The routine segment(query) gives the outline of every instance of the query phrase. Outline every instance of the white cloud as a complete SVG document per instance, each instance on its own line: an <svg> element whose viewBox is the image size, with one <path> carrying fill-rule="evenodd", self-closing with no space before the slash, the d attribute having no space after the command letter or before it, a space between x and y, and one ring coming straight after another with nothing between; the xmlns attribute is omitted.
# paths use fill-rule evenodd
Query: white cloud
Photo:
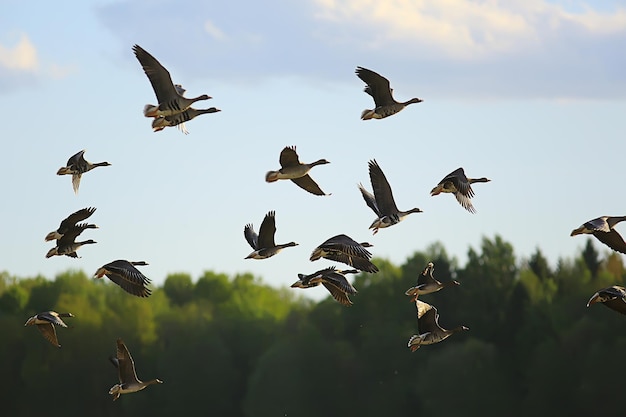
<svg viewBox="0 0 626 417"><path fill-rule="evenodd" d="M226 39L226 36L223 31L216 26L212 21L208 20L206 20L204 24L204 30L215 39L218 40L222 40Z"/></svg>
<svg viewBox="0 0 626 417"><path fill-rule="evenodd" d="M17 43L5 45L0 44L0 92L6 92L18 90L24 88L31 88L39 84L42 80L63 78L76 71L76 66L61 66L55 63L47 62L40 62L40 58L38 50L30 39L26 34L21 34Z"/></svg>
<svg viewBox="0 0 626 417"><path fill-rule="evenodd" d="M561 17L563 21L569 21L577 24L583 27L591 34L603 35L604 34L622 33L626 31L626 10L619 10L612 14L605 14L599 13L589 8L584 14L573 14L562 12Z"/></svg>
<svg viewBox="0 0 626 417"><path fill-rule="evenodd" d="M0 67L10 70L32 72L36 72L39 66L36 48L35 47L26 35L22 35L18 43L12 47L7 47L0 44Z"/></svg>
<svg viewBox="0 0 626 417"><path fill-rule="evenodd" d="M621 10L611 13L601 13L587 7L580 13L567 12L559 5L540 0L533 0L500 2L496 0L473 1L465 0L387 0L382 2L373 0L315 0L318 7L316 17L321 20L362 29L369 28L364 43L374 47L391 42L417 42L427 47L438 49L449 57L459 59L478 59L504 52L516 52L539 45L545 37L556 37L560 31L580 29L590 36L619 33L626 33L626 10Z"/></svg>
<svg viewBox="0 0 626 417"><path fill-rule="evenodd" d="M626 38L626 9L618 3L602 9L588 0L311 0L297 2L290 0L270 0L248 3L245 8L226 2L211 4L189 0L167 0L158 8L151 7L148 0L132 0L112 3L98 8L98 14L105 26L126 45L140 43L165 62L177 62L180 78L209 77L233 81L254 82L268 78L297 77L314 81L348 82L357 80L352 72L357 65L366 66L392 78L397 88L411 84L411 89L436 96L477 97L626 98L626 57L622 53ZM173 7L186 10L186 18L172 21L168 13ZM153 31L154 22L167 21L169 31ZM186 33L185 43L168 33Z"/></svg>

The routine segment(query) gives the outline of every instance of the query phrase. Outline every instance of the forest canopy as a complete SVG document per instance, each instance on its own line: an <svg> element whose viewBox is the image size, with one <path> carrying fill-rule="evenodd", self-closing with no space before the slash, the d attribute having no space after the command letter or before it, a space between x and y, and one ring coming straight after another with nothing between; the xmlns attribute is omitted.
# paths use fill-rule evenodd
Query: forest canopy
<svg viewBox="0 0 626 417"><path fill-rule="evenodd" d="M361 273L350 279L357 291L351 307L342 306L329 296L318 303L302 296L304 291L324 291L322 287L303 290L271 287L249 272L231 276L209 270L196 279L185 273L170 274L148 299L130 296L108 280L94 280L82 271L70 270L53 277L15 277L7 271L0 273L0 358L2 402L0 414L14 417L84 415L88 409L90 417L149 415L156 417L181 414L241 417L287 416L310 417L349 415L371 416L430 415L445 416L524 415L623 415L620 354L626 348L625 317L599 305L585 306L591 295L603 287L624 283L624 266L619 253L600 253L589 238L583 250L572 259L560 259L552 266L538 248L528 259L517 259L512 245L498 236L483 239L479 248L469 248L466 265L459 265L439 243L414 254L401 265L374 258L380 273ZM415 281L428 262L434 262L434 276L441 281L457 280L462 284L418 298L437 307L442 328L466 325L471 329L412 353L407 347L407 339L417 332L416 307L404 293ZM158 378L165 382L112 402L107 390L118 382L116 369L109 363L118 337L122 337L134 358L140 380ZM50 345L33 327L23 327L29 316L48 310L71 313L75 316L64 320L70 328L56 328L61 349Z"/></svg>

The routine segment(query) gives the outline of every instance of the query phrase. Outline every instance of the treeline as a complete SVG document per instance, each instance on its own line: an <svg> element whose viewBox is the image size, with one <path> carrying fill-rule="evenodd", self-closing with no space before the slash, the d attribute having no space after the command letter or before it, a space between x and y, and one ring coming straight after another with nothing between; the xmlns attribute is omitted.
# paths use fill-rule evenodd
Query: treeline
<svg viewBox="0 0 626 417"><path fill-rule="evenodd" d="M469 248L467 264L461 266L438 244L416 253L400 267L378 258L379 274L359 274L353 281L359 293L351 299L355 305L345 308L329 297L318 303L302 298L303 290L272 288L249 273L232 277L208 271L196 280L185 274L170 275L148 300L130 296L107 280L92 280L82 271L68 271L51 280L41 277L16 279L7 272L0 273L0 414L4 416L164 416L193 415L229 417L293 416L298 417L435 415L440 416L623 415L621 372L626 369L622 355L626 347L626 317L598 305L586 308L587 299L600 288L624 282L624 267L619 254L600 255L589 239L582 253L551 266L538 248L529 259L516 259L512 245L499 237L483 239L480 249ZM456 279L461 285L419 298L438 307L442 327L468 326L470 331L457 334L437 345L425 346L412 354L405 343L417 330L415 306L404 294L430 260L435 263L435 277L441 281ZM117 382L117 372L106 358L115 354L115 339L122 336L134 357L139 379L159 378L165 382L112 402L107 390ZM64 320L71 328L56 328L61 349L54 348L33 328L23 326L29 316L48 309L76 315Z"/></svg>

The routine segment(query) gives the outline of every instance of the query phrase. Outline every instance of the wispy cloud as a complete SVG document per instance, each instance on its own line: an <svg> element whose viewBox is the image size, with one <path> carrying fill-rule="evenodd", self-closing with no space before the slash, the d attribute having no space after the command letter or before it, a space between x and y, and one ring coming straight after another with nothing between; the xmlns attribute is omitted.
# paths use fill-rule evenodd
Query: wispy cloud
<svg viewBox="0 0 626 417"><path fill-rule="evenodd" d="M69 76L78 72L78 68L74 65L70 65L60 66L56 64L49 64L47 67L46 74L50 77L54 79L60 79L65 78Z"/></svg>
<svg viewBox="0 0 626 417"><path fill-rule="evenodd" d="M438 2L390 0L384 2L351 0L318 0L320 8L316 18L360 29L365 36L362 40L363 44L378 47L395 42L416 42L438 50L451 57L471 59L486 53L510 50L516 44L515 40L527 38L532 35L533 29L527 20L521 15L499 8L496 3L480 3L457 0L451 0Z"/></svg>
<svg viewBox="0 0 626 417"><path fill-rule="evenodd" d="M204 24L204 30L215 39L218 40L225 40L226 36L223 31L216 26L211 20L206 20Z"/></svg>
<svg viewBox="0 0 626 417"><path fill-rule="evenodd" d="M0 67L13 71L20 71L35 72L39 66L36 48L35 47L26 35L22 35L17 43L12 46L5 46L0 43Z"/></svg>
<svg viewBox="0 0 626 417"><path fill-rule="evenodd" d="M101 6L97 13L106 26L126 44L140 43L162 60L175 63L185 77L214 77L257 81L265 78L293 76L317 80L357 81L352 73L354 67L361 64L391 77L396 87L409 84L428 95L471 97L543 97L564 99L626 97L626 57L622 53L626 38L626 8L598 9L593 2L578 2L575 9L566 2L539 0L437 0L311 0L300 2L281 0L247 3L243 8L239 2L206 3L187 0L175 3L170 0L163 0L160 7L150 7L149 0L135 0ZM185 10L185 18L171 18L171 9ZM154 30L164 24L167 30Z"/></svg>
<svg viewBox="0 0 626 417"><path fill-rule="evenodd" d="M30 39L26 34L21 34L17 42L5 44L0 44L0 91L7 92L35 86L44 79L49 78L57 79L62 78L75 71L76 67L63 66L53 63L42 63L40 59L38 50Z"/></svg>
<svg viewBox="0 0 626 417"><path fill-rule="evenodd" d="M384 2L369 0L316 0L319 9L315 16L319 19L355 28L365 35L361 42L368 45L384 45L394 42L415 42L437 50L451 58L478 60L502 53L511 53L539 47L546 37L568 36L575 30L589 37L597 37L616 34L626 35L626 10L602 13L587 7L578 13L568 12L561 6L541 0L499 2L495 1L444 0L435 2L426 0L388 0Z"/></svg>

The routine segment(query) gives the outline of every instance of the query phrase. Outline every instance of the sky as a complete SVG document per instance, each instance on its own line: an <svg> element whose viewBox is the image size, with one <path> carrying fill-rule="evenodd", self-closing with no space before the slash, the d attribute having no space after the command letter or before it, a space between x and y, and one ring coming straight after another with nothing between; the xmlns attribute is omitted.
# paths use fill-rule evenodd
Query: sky
<svg viewBox="0 0 626 417"><path fill-rule="evenodd" d="M470 247L479 251L481 240L499 235L512 246L521 261L540 248L554 266L559 258L573 258L584 245L586 238L568 236L581 223L602 215L625 215L626 201L620 176L626 155L626 1L523 0L499 1L322 0L245 2L157 1L82 1L67 9L49 1L23 2L0 0L4 13L0 14L0 111L9 116L0 128L2 183L0 269L24 278L41 274L49 278L73 268L90 274L114 259L143 260L150 264L140 269L159 286L169 273L189 273L195 281L205 270L232 274L249 272L275 286L291 285L300 273L310 273L333 264L329 261L309 262L310 251L328 238L341 233L372 244L371 253L400 265L412 254L438 241L463 265ZM158 59L191 96L209 94L213 99L195 104L199 108L214 106L223 111L187 122L188 136L171 127L155 133L142 113L143 106L157 99L130 47L137 43ZM424 211L374 235L367 229L376 216L365 204L356 185L361 182L371 191L367 166L375 158L390 182L399 209L418 207ZM353 70L360 65L387 76L399 102L415 97L425 100L383 120L360 121L361 111L374 105ZM79 259L44 256L54 244L43 240L67 215L83 207L98 207L89 221L100 226L79 236L99 242L79 249ZM303 163L325 158L332 163L313 168L311 176L329 196L312 196L289 181L265 183L265 172L279 168L278 157L284 146L295 146ZM257 231L266 212L276 211L276 243L295 241L300 244L266 260L243 260L252 250L243 237L243 227L251 222ZM474 185L476 215L465 211L450 194L431 197L429 192L444 176L461 166L469 177L489 177L492 182ZM87 161L112 163L83 175L78 195L73 194L70 177L55 175L69 157L84 148ZM305 295L326 296L319 287Z"/></svg>

